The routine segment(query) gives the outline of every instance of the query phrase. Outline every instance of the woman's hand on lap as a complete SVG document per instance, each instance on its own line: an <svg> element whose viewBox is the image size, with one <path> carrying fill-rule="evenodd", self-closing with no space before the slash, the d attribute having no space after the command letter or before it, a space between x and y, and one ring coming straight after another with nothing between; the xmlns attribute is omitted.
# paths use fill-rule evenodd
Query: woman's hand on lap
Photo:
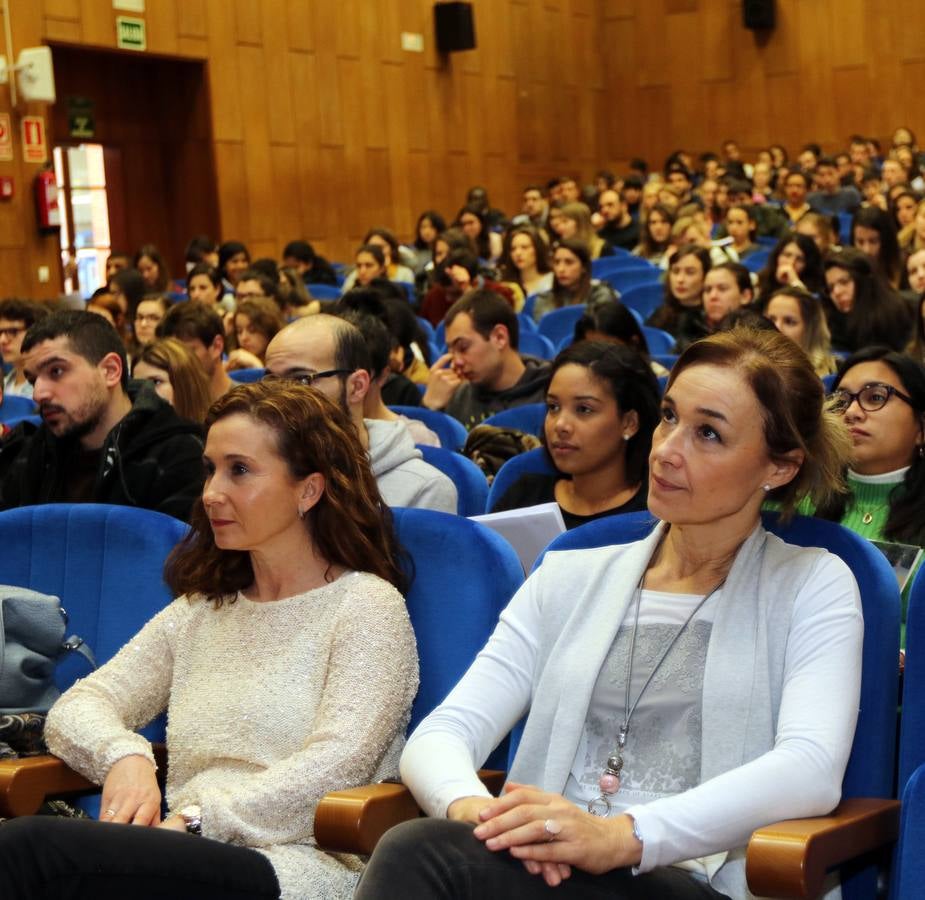
<svg viewBox="0 0 925 900"><path fill-rule="evenodd" d="M103 785L100 816L101 822L128 823L147 826L156 825L160 822L161 793L156 779L154 765L146 758L139 755L129 755L119 760L111 767Z"/></svg>
<svg viewBox="0 0 925 900"><path fill-rule="evenodd" d="M508 783L501 798L488 802L480 815L482 822L473 832L491 850L507 850L526 865L529 871L540 874L530 863L543 863L542 874L549 884L560 883L549 879L561 875L561 868L553 870L549 864L577 867L592 874L600 874L616 868L639 864L643 848L633 835L632 819L624 815L609 819L592 816L558 794L548 793L531 786ZM549 820L554 820L559 829L552 840L545 826Z"/></svg>
<svg viewBox="0 0 925 900"><path fill-rule="evenodd" d="M180 814L175 814L170 816L169 816L159 823L158 823L156 827L181 832L187 832L186 820Z"/></svg>

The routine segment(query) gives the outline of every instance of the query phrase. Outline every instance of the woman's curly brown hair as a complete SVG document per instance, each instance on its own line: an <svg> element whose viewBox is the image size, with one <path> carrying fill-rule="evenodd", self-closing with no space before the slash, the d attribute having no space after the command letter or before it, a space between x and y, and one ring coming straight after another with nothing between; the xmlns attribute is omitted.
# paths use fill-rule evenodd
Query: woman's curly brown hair
<svg viewBox="0 0 925 900"><path fill-rule="evenodd" d="M332 564L375 574L404 591L403 553L395 536L391 512L382 500L365 451L346 412L316 389L281 381L266 381L237 386L214 403L206 419L206 433L219 420L235 414L245 415L273 431L279 455L286 462L294 479L302 479L313 473L323 474L325 485L322 496L303 519L319 554ZM190 532L169 555L165 567L164 579L176 596L197 594L218 605L253 584L254 576L249 552L217 548L201 496L193 506Z"/></svg>

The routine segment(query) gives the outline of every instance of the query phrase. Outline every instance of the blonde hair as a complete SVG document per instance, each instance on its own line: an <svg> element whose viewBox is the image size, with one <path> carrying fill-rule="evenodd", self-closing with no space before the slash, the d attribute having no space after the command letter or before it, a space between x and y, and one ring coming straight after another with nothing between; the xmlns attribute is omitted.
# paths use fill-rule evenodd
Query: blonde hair
<svg viewBox="0 0 925 900"><path fill-rule="evenodd" d="M179 416L200 423L204 422L211 403L211 398L208 378L198 358L183 342L175 338L162 338L154 341L143 347L135 361L135 366L142 362L167 372L173 392L173 406Z"/></svg>
<svg viewBox="0 0 925 900"><path fill-rule="evenodd" d="M790 519L803 496L809 496L817 508L845 493L844 474L852 453L852 446L843 417L826 409L823 386L807 356L799 346L776 330L759 330L737 327L730 331L718 333L693 343L681 356L672 369L666 390L670 388L682 371L696 365L714 365L738 370L761 406L765 441L770 459L781 462L794 450L802 451L804 459L796 476L788 483L770 492L769 498L779 503L782 519Z"/></svg>
<svg viewBox="0 0 925 900"><path fill-rule="evenodd" d="M598 259L605 243L595 232L592 225L590 209L584 203L577 202L564 204L560 209L561 216L569 219L575 223L577 229L573 239L583 242L588 248L592 259Z"/></svg>

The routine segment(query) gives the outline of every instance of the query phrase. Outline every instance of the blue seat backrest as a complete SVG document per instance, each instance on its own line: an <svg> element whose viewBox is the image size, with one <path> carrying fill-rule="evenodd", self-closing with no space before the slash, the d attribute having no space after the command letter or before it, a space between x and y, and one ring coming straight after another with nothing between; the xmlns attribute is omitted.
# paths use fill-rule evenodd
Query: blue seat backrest
<svg viewBox="0 0 925 900"><path fill-rule="evenodd" d="M434 326L425 318L418 316L416 318L418 325L430 341L436 341L436 336Z"/></svg>
<svg viewBox="0 0 925 900"><path fill-rule="evenodd" d="M639 268L621 269L609 272L601 276L601 280L605 281L621 294L635 287L648 284L659 284L662 272L650 266L644 269Z"/></svg>
<svg viewBox="0 0 925 900"><path fill-rule="evenodd" d="M513 457L508 460L501 466L492 483L489 491L486 512L491 512L504 495L524 474L556 474L556 470L544 448L537 448Z"/></svg>
<svg viewBox="0 0 925 900"><path fill-rule="evenodd" d="M341 287L332 285L320 284L306 284L309 295L313 298L319 300L338 300L342 292Z"/></svg>
<svg viewBox="0 0 925 900"><path fill-rule="evenodd" d="M660 355L671 354L675 347L675 339L671 334L663 330L647 326L643 326L642 330L647 342L650 355Z"/></svg>
<svg viewBox="0 0 925 900"><path fill-rule="evenodd" d="M538 322L539 333L549 339L555 347L564 336L573 334L576 322L586 313L586 307L582 303L553 310L543 315Z"/></svg>
<svg viewBox="0 0 925 900"><path fill-rule="evenodd" d="M920 567L910 588L906 621L906 660L903 681L903 687L898 782L899 794L914 771L925 762L925 655L925 574L925 568Z"/></svg>
<svg viewBox="0 0 925 900"><path fill-rule="evenodd" d="M851 569L859 585L865 624L861 704L854 744L843 783L845 797L888 797L892 796L895 765L895 712L898 687L898 666L900 601L896 578L884 556L867 540L835 523L797 515L789 524L782 525L775 513L765 513L763 519L766 528L788 542L803 546L822 547L839 556ZM643 512L603 518L565 533L554 540L547 549L552 550L596 547L636 540L647 535L656 522L650 514Z"/></svg>
<svg viewBox="0 0 925 900"><path fill-rule="evenodd" d="M418 448L421 452L425 461L447 475L457 488L457 511L460 516L480 515L484 509L488 494L488 484L486 476L478 466L465 456L448 449L419 445Z"/></svg>
<svg viewBox="0 0 925 900"><path fill-rule="evenodd" d="M634 256L628 252L612 256L599 258L592 261L592 277L602 278L610 272L634 269L641 270L652 269L657 271L657 267L653 266L650 262L640 257Z"/></svg>
<svg viewBox="0 0 925 900"><path fill-rule="evenodd" d="M427 510L395 509L394 514L399 541L412 558L414 576L406 595L408 610L417 640L421 677L420 687L413 705L409 733L452 689L484 645L496 625L498 616L523 581L523 571L515 551L505 540L487 527L467 519ZM491 767L504 768L507 754L505 741L487 762Z"/></svg>
<svg viewBox="0 0 925 900"><path fill-rule="evenodd" d="M894 863L893 881L890 896L896 900L925 900L925 854L922 849L925 845L925 765L917 768L907 781L901 798L902 802L900 836Z"/></svg>
<svg viewBox="0 0 925 900"><path fill-rule="evenodd" d="M445 413L420 406L410 406L396 405L389 408L396 413L420 421L437 434L442 447L451 450L459 450L465 443L468 434L461 422Z"/></svg>
<svg viewBox="0 0 925 900"><path fill-rule="evenodd" d="M639 285L621 293L621 300L623 304L636 310L646 319L661 305L664 297L664 288L661 284L654 283Z"/></svg>
<svg viewBox="0 0 925 900"><path fill-rule="evenodd" d="M546 407L544 403L532 403L509 408L486 418L482 424L490 425L507 428L514 428L539 437L542 433L546 414Z"/></svg>
<svg viewBox="0 0 925 900"><path fill-rule="evenodd" d="M532 316L532 307L529 315L526 311L526 305L523 310L517 314L519 325L519 333L521 337L526 332L538 333L538 327Z"/></svg>
<svg viewBox="0 0 925 900"><path fill-rule="evenodd" d="M751 253L742 260L742 263L749 272L754 273L760 272L765 266L770 256L771 250L757 250Z"/></svg>
<svg viewBox="0 0 925 900"><path fill-rule="evenodd" d="M554 358L556 354L556 348L549 338L539 333L533 332L526 330L521 330L519 337L519 344L518 349L521 354L530 355L546 360L550 360Z"/></svg>
<svg viewBox="0 0 925 900"><path fill-rule="evenodd" d="M31 398L17 395L5 394L0 405L0 422L9 423L12 421L19 421L24 417L34 415L37 409L36 405Z"/></svg>
<svg viewBox="0 0 925 900"><path fill-rule="evenodd" d="M237 383L251 383L260 381L264 377L266 369L262 368L247 368L243 369L233 370L228 373L231 380Z"/></svg>
<svg viewBox="0 0 925 900"><path fill-rule="evenodd" d="M68 615L67 633L81 636L91 648L99 665L109 660L144 624L173 600L162 576L165 558L188 529L186 524L157 512L137 508L96 504L50 504L0 511L0 583L19 585L59 597ZM87 672L85 663L73 654L62 661L56 669L56 683L62 691ZM162 718L143 731L152 740L164 739Z"/></svg>

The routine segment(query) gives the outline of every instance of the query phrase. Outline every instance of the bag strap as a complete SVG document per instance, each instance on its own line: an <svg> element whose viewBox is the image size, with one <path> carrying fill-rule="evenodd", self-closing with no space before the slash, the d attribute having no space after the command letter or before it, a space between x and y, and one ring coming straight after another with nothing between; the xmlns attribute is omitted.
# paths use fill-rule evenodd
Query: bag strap
<svg viewBox="0 0 925 900"><path fill-rule="evenodd" d="M98 668L95 656L90 648L82 638L76 635L71 635L65 639L62 645L62 656L71 652L76 652L84 658L94 671Z"/></svg>

